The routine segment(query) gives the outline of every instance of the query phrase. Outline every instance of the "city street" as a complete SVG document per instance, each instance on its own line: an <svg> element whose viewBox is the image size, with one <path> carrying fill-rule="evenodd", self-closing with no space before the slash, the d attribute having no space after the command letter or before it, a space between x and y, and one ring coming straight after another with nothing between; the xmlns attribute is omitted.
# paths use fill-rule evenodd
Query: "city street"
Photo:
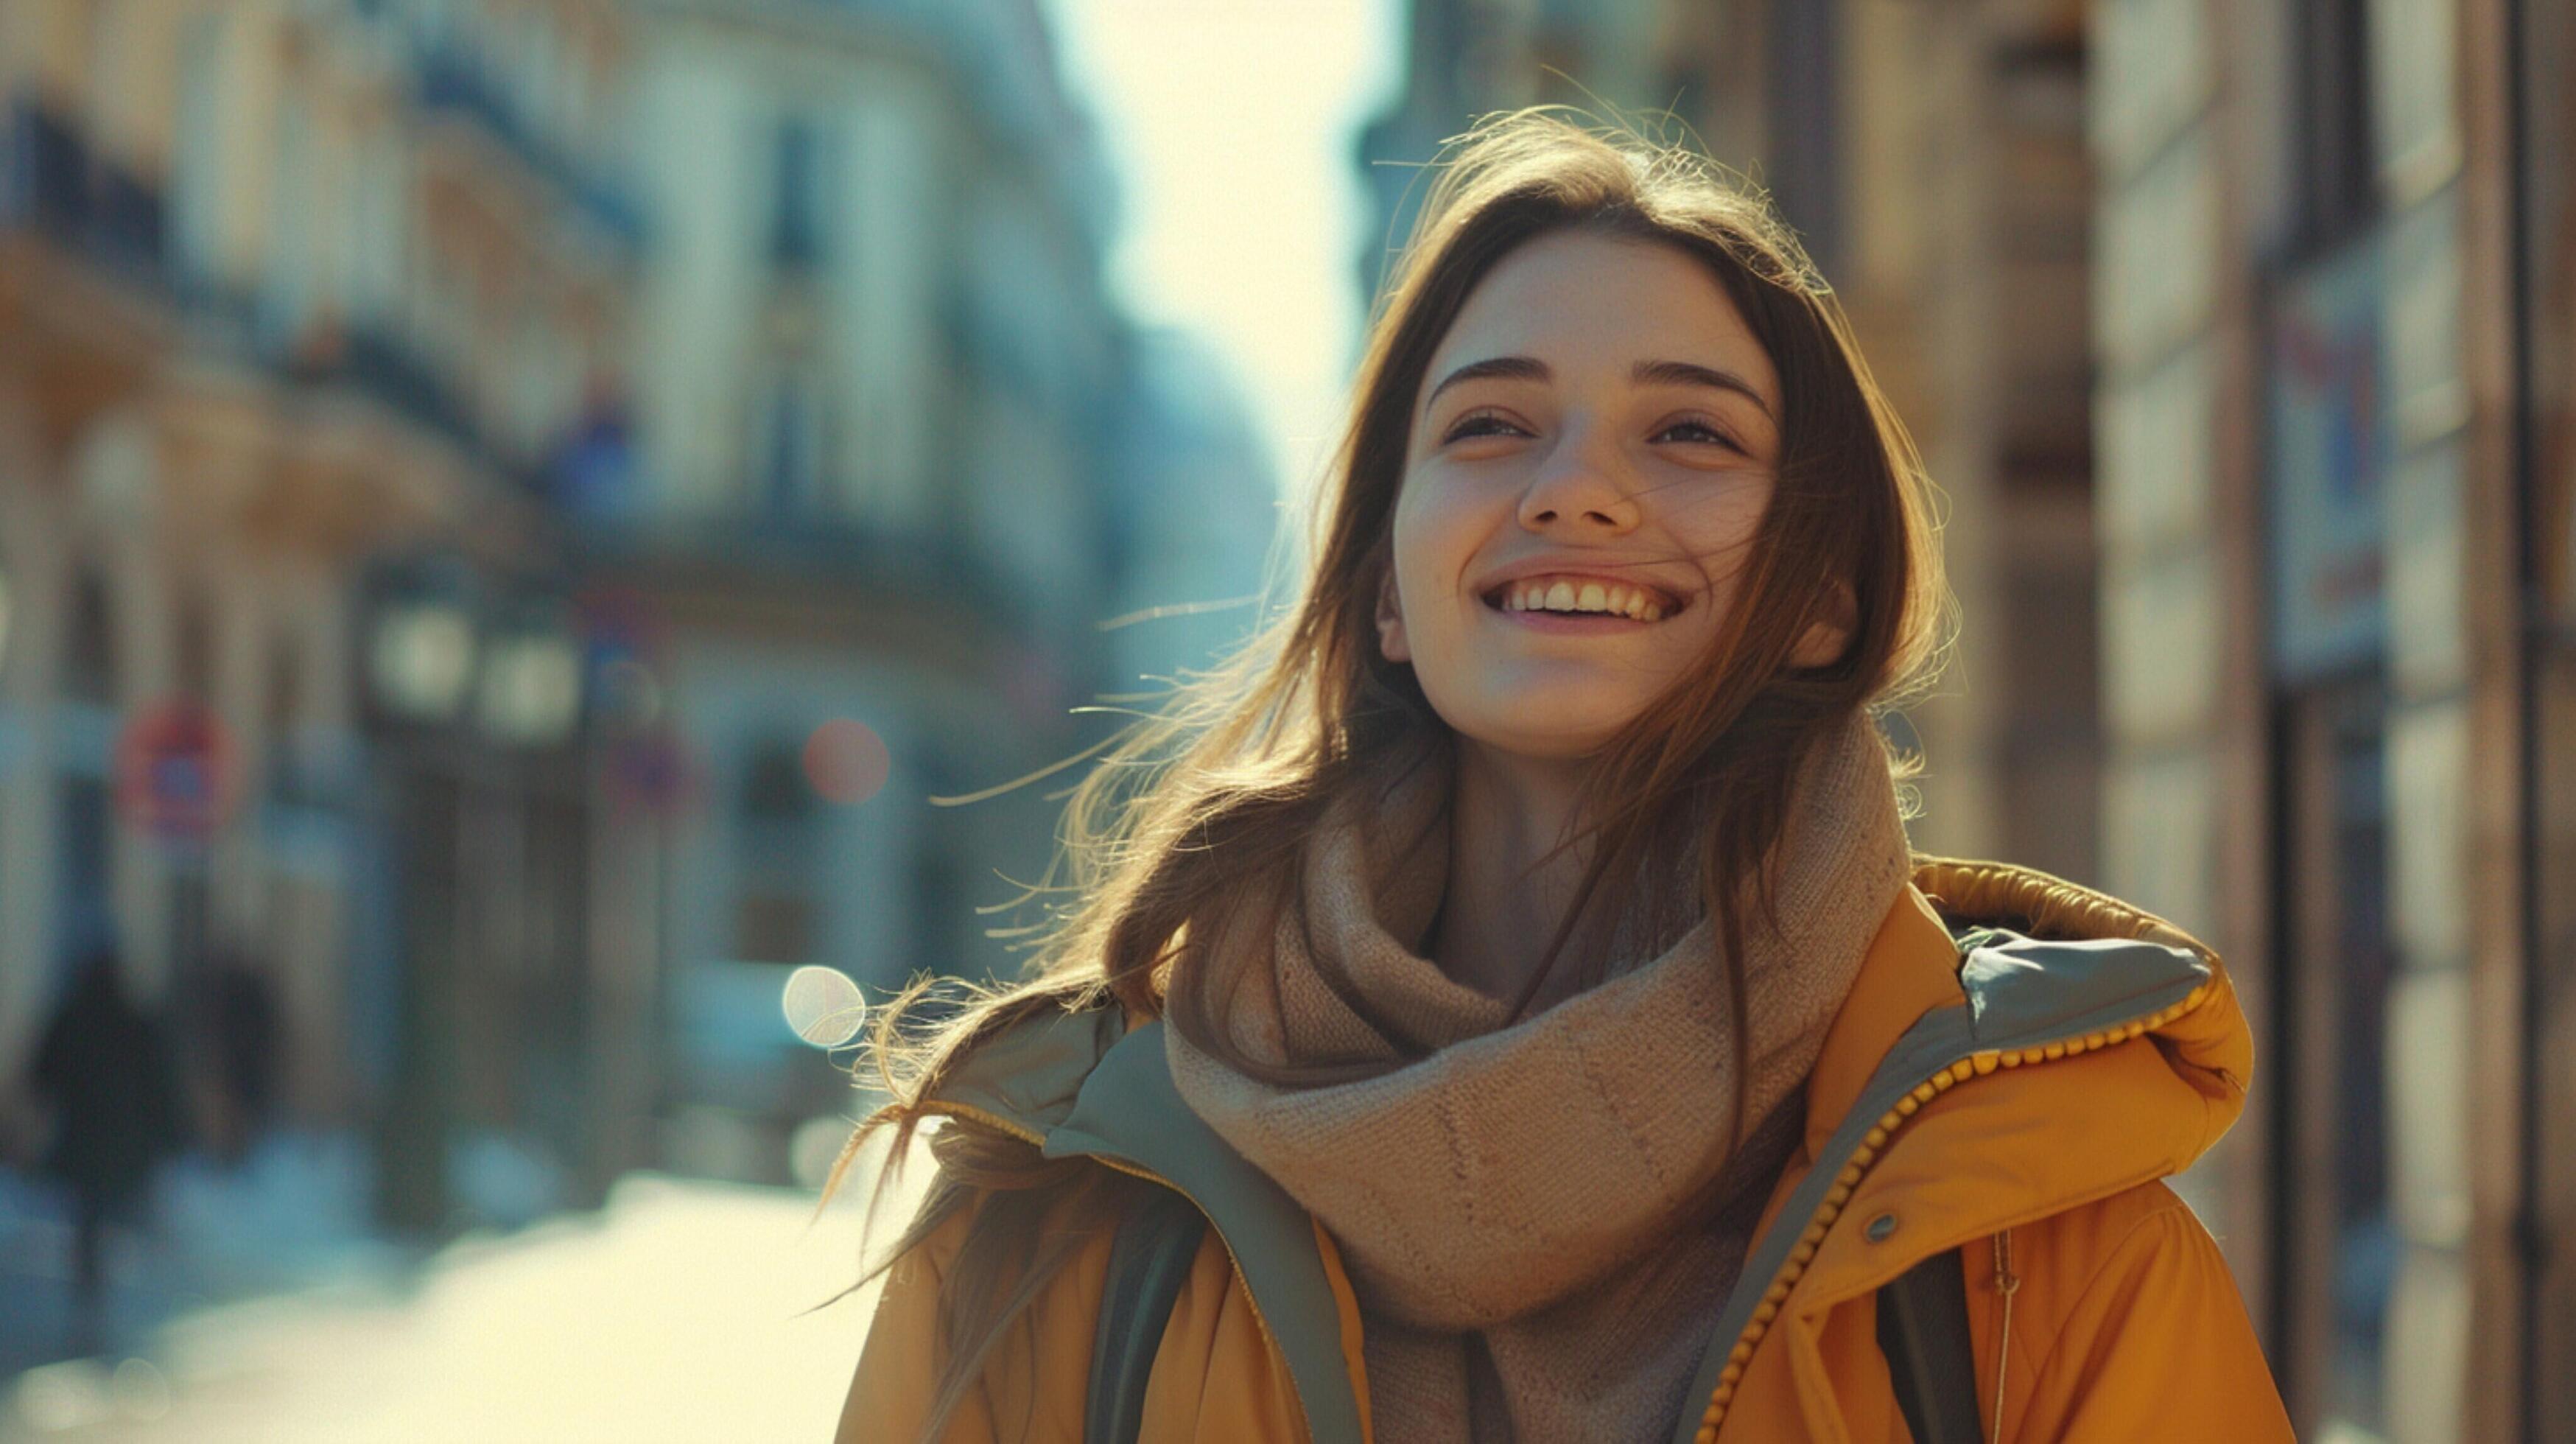
<svg viewBox="0 0 2576 1444"><path fill-rule="evenodd" d="M817 1308L853 1272L861 1213L854 1195L816 1218L807 1193L635 1174L620 1182L599 1214L558 1217L505 1237L463 1239L434 1256L408 1283L337 1284L199 1310L165 1325L142 1361L81 1361L31 1370L17 1381L0 1418L0 1440L296 1441L812 1439L829 1435L855 1361L875 1291Z"/></svg>
<svg viewBox="0 0 2576 1444"><path fill-rule="evenodd" d="M2405 1444L2576 1439L2576 525L2576 0L353 0L0 0L0 1441L816 1440L832 1436L879 1294L853 1285L919 1207L928 1158L886 1199L817 1197L850 1122L894 1100L1057 1145L1067 1187L1161 1167L1247 1260L1215 1304L1157 1197L1057 1352L1160 1363L1146 1437L1727 1438L2092 1436ZM1950 1300L1892 1356L1870 1346L1876 1291L1954 1248L2007 1326L1962 1329ZM983 1214L957 1276L1009 1293L1060 1221L1038 1206ZM1854 1161L1798 1172L1748 1124L1797 1100ZM1129 1298L1226 1329L1180 1379ZM978 1388L975 1319L950 1317L925 1347ZM1739 1197L1789 1219L1788 1244L1730 1221ZM1864 1081L1930 1069L1890 1114ZM868 1392L857 1434L915 1407Z"/></svg>

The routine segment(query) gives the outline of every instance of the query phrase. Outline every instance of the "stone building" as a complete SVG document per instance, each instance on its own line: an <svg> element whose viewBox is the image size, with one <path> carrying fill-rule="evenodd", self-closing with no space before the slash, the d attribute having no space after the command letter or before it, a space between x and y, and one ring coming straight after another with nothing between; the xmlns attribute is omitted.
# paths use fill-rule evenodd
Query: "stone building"
<svg viewBox="0 0 2576 1444"><path fill-rule="evenodd" d="M932 805L1036 771L1080 746L1068 709L1100 689L1119 592L1111 496L1134 343L1101 282L1111 194L1085 120L1056 78L1051 39L1034 4L1013 0L937 6L655 0L638 62L634 165L651 240L636 279L635 466L629 490L579 517L584 584L649 614L651 641L635 659L690 774L688 809L660 847L666 1038L664 1157L704 1172L786 1179L795 1136L827 1160L845 1130L849 1078L781 1026L780 985L796 965L832 966L881 999L920 973L982 975L1011 966L1014 955L985 931L1013 920L975 913L1040 875L1054 834L1042 787L959 807Z"/></svg>
<svg viewBox="0 0 2576 1444"><path fill-rule="evenodd" d="M784 1181L795 1136L837 1142L850 1079L780 1016L793 967L829 965L879 999L919 973L985 975L1015 959L986 914L1043 872L1054 831L1047 786L950 809L930 801L1004 784L1068 755L1102 729L1069 717L1118 671L1194 662L1224 628L1102 630L1116 614L1252 592L1272 518L1235 398L1111 309L1100 278L1114 194L1034 0L941 4L664 0L11 0L0 11L0 596L0 1077L12 1077L77 951L113 934L147 996L182 1009L212 959L246 957L286 995L297 1120L376 1135L386 1215L425 1227L578 1201L637 1165ZM163 838L117 801L119 741L170 712L219 722L229 809L207 839Z"/></svg>
<svg viewBox="0 0 2576 1444"><path fill-rule="evenodd" d="M2096 430L2103 446L2106 878L2205 932L2235 957L2267 1042L2264 1108L2241 1129L2197 1197L2235 1257L2300 1425L2322 1438L2556 1438L2576 1426L2576 1392L2545 1361L2566 1356L2576 1324L2567 1254L2575 1078L2547 1045L2568 1030L2569 892L2568 459L2565 455L2570 114L2556 78L2576 55L2560 8L2473 0L2208 6L2191 0L2125 0L2095 8L2091 133L2099 180Z"/></svg>
<svg viewBox="0 0 2576 1444"><path fill-rule="evenodd" d="M581 667L554 521L573 440L591 427L623 346L623 279L637 234L606 167L625 19L596 0L510 7L296 5L277 0L17 0L0 13L0 547L11 621L0 677L9 739L0 799L0 1075L14 1083L68 967L113 942L138 993L169 1013L194 1058L206 1057L209 970L230 958L265 980L282 1007L285 1117L302 1127L384 1131L386 1211L406 1223L446 1221L445 1144L481 1135L534 1137L575 1171L598 1095L554 1086L584 1068L589 847ZM169 815L171 789L200 795L201 816ZM196 750L146 751L174 734L198 737Z"/></svg>

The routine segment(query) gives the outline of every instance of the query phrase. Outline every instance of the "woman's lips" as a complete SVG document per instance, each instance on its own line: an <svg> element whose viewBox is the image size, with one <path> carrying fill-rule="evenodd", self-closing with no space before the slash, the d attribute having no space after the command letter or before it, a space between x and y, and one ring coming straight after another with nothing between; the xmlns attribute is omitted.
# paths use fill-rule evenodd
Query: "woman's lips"
<svg viewBox="0 0 2576 1444"><path fill-rule="evenodd" d="M1489 605L1489 609L1504 623L1543 633L1576 635L1643 631L1662 624L1613 613L1559 613L1540 610L1510 611Z"/></svg>

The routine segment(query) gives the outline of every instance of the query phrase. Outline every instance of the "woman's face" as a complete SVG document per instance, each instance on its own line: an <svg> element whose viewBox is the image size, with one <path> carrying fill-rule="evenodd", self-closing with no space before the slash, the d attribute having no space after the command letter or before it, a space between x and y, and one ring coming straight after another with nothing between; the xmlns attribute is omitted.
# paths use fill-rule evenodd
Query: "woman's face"
<svg viewBox="0 0 2576 1444"><path fill-rule="evenodd" d="M1393 525L1391 586L1378 615L1382 651L1411 665L1433 708L1462 736L1514 755L1562 760L1592 755L1688 669L1706 664L1775 481L1781 399L1772 360L1703 263L1671 247L1571 231L1542 236L1506 256L1479 284L1433 355L1416 405Z"/></svg>

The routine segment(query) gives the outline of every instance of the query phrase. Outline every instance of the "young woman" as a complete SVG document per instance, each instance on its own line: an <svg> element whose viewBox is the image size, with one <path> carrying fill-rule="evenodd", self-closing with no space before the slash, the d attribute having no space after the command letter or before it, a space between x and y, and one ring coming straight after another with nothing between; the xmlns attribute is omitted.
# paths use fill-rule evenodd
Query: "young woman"
<svg viewBox="0 0 2576 1444"><path fill-rule="evenodd" d="M1874 711L1924 679L1947 608L1922 477L1831 296L1763 205L1688 156L1527 112L1484 125L1445 162L1375 324L1306 591L1264 644L1127 737L1069 807L1067 908L1028 982L925 1025L885 1028L897 1138L935 1117L938 1177L892 1260L840 1427L848 1440L1615 1440L2286 1438L2289 1430L2232 1281L2212 1240L2161 1180L2207 1149L2243 1107L2250 1036L2215 956L2155 917L2040 873L1912 856Z"/></svg>

